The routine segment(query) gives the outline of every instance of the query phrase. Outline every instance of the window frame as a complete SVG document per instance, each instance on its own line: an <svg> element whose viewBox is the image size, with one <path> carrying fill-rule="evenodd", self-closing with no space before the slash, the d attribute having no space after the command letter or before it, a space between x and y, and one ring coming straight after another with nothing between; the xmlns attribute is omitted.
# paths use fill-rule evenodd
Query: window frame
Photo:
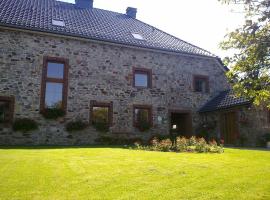
<svg viewBox="0 0 270 200"><path fill-rule="evenodd" d="M10 124L13 120L14 116L15 104L15 97L13 96L0 96L0 101L10 102L9 103L9 111L10 113L9 118L2 123L0 124Z"/></svg>
<svg viewBox="0 0 270 200"><path fill-rule="evenodd" d="M133 67L133 84L132 82L133 87L138 88L152 88L152 71L151 69L141 68L137 68ZM136 82L135 77L136 74L146 74L147 76L147 83L148 83L146 87L142 86L136 86Z"/></svg>
<svg viewBox="0 0 270 200"><path fill-rule="evenodd" d="M199 93L208 93L210 92L209 77L210 76L202 75L193 75L193 91ZM205 92L203 91L196 91L196 82L197 80L201 80L205 81L206 86L204 87L206 87L206 91Z"/></svg>
<svg viewBox="0 0 270 200"><path fill-rule="evenodd" d="M93 122L93 107L97 107L108 108L108 124L110 128L113 124L113 104L112 100L111 102L99 102L95 100L91 100L90 103L90 115L89 122L92 126Z"/></svg>
<svg viewBox="0 0 270 200"><path fill-rule="evenodd" d="M152 105L144 105L140 104L137 104L133 105L133 125L134 127L138 127L138 125L136 121L135 114L135 110L138 109L144 109L148 110L148 115L149 121L151 128L153 125L153 116Z"/></svg>
<svg viewBox="0 0 270 200"><path fill-rule="evenodd" d="M63 84L62 95L62 101L61 110L62 108L65 112L67 108L68 84L68 69L69 71L68 59L56 57L51 57L47 56L43 58L42 80L41 85L41 91L40 106L40 110L41 112L45 110L46 109L45 105L46 105L45 101L46 95L46 84L47 82L52 83L61 83ZM64 67L63 78L51 78L47 77L47 73L48 65L49 62L59 63L60 64L64 64Z"/></svg>

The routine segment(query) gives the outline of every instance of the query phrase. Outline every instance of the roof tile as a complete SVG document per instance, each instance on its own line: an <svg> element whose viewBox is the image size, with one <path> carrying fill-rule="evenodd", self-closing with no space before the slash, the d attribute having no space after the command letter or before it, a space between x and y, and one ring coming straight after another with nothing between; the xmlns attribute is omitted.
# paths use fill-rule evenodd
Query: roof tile
<svg viewBox="0 0 270 200"><path fill-rule="evenodd" d="M237 97L234 95L232 90L226 90L228 91L223 91L219 93L219 94L209 101L203 106L199 109L199 111L200 113L209 112L215 111L223 109L227 109L236 106L249 104L252 103L248 100L242 97Z"/></svg>
<svg viewBox="0 0 270 200"><path fill-rule="evenodd" d="M77 8L74 4L62 2L54 0L0 0L0 25L5 26L12 26L20 28L42 31L69 35L97 40L105 41L146 48L155 49L183 53L203 55L204 56L217 57L209 52L175 37L136 19L131 18L124 14L104 10L95 8L91 9L83 9ZM65 24L65 27L55 27L52 23L52 19L64 20ZM131 33L140 33L146 40L138 40L133 37Z"/></svg>

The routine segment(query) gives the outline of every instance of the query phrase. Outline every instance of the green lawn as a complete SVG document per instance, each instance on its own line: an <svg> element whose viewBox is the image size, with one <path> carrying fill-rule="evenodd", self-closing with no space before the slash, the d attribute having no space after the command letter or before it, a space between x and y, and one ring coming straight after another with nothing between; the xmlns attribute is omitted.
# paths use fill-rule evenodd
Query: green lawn
<svg viewBox="0 0 270 200"><path fill-rule="evenodd" d="M15 199L38 200L57 200L68 199L72 200L89 199L140 199L162 200L187 199L228 199L241 200L270 199L270 151L250 150L226 149L224 154L202 154L180 153L168 153L140 151L118 148L39 148L0 148L0 199L11 200Z"/></svg>

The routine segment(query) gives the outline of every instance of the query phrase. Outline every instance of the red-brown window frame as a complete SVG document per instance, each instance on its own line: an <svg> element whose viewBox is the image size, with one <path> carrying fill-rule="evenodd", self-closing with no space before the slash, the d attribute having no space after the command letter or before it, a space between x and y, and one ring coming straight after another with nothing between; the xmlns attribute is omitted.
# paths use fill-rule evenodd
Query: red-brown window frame
<svg viewBox="0 0 270 200"><path fill-rule="evenodd" d="M15 101L15 97L13 96L0 96L0 101L10 102L9 103L9 113L10 111L9 118L2 124L8 124L12 122L13 121L14 113Z"/></svg>
<svg viewBox="0 0 270 200"><path fill-rule="evenodd" d="M208 93L210 92L209 77L210 76L200 75L193 75L193 91L195 92L204 93ZM196 80L200 79L198 80L204 80L206 83L206 92L196 91Z"/></svg>
<svg viewBox="0 0 270 200"><path fill-rule="evenodd" d="M152 70L150 69L143 68L139 68L133 67L133 84L132 82L133 87L138 88L152 88ZM148 84L147 87L140 86L136 86L135 81L135 75L138 74L147 74L148 79L147 77Z"/></svg>
<svg viewBox="0 0 270 200"><path fill-rule="evenodd" d="M41 87L40 109L41 112L45 110L46 109L45 104L46 88L46 84L47 82L56 83L61 83L63 84L62 99L62 106L61 108L65 111L66 111L67 105L68 87L68 69L69 71L68 59L56 57L51 57L47 56L43 58L42 80ZM50 62L59 63L64 64L64 70L63 79L53 78L48 78L47 75L47 71L48 63Z"/></svg>
<svg viewBox="0 0 270 200"><path fill-rule="evenodd" d="M143 105L139 104L141 105L135 104L137 105L133 105L133 125L134 127L138 127L138 124L136 123L135 114L135 109L147 109L148 111L148 116L150 125L153 126L153 115L152 106L150 105Z"/></svg>
<svg viewBox="0 0 270 200"><path fill-rule="evenodd" d="M89 123L92 124L93 124L93 107L104 107L108 108L108 116L109 126L112 126L113 124L113 104L112 100L111 102L100 102L95 100L91 100L90 103L90 116Z"/></svg>

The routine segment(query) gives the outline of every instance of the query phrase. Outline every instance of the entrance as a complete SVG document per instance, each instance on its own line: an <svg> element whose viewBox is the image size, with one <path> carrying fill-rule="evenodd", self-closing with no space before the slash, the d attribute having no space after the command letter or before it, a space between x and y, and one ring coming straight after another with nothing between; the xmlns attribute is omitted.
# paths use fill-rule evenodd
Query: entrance
<svg viewBox="0 0 270 200"><path fill-rule="evenodd" d="M189 112L183 112L171 111L170 114L170 130L175 129L174 131L180 136L191 137L192 135L192 122L191 113Z"/></svg>
<svg viewBox="0 0 270 200"><path fill-rule="evenodd" d="M237 138L239 134L237 123L237 113L235 112L226 112L228 113L221 114L221 138L224 140L225 144L233 144L235 143Z"/></svg>

